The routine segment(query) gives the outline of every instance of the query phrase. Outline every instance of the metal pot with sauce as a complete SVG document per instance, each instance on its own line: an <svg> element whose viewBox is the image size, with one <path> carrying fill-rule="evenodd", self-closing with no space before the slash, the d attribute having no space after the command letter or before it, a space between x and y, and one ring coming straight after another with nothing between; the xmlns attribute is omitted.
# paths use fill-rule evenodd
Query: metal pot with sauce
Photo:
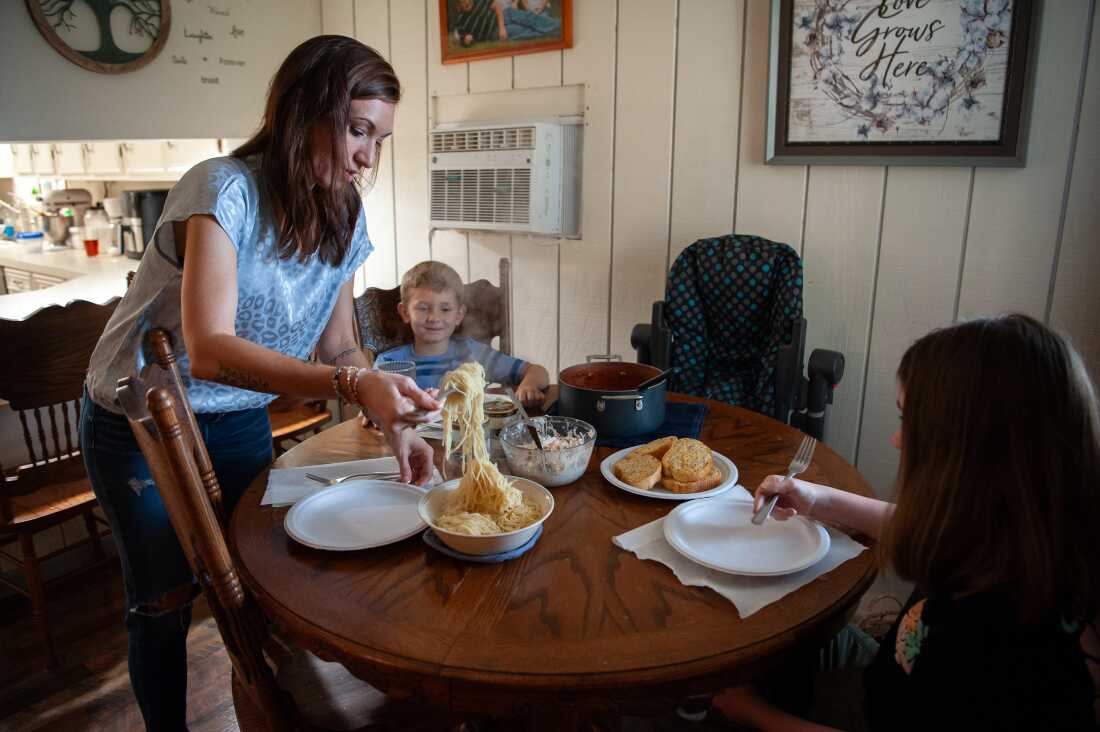
<svg viewBox="0 0 1100 732"><path fill-rule="evenodd" d="M667 379L662 379L640 391L637 387L662 374L660 369L648 365L621 361L621 356L587 356L587 363L568 367L559 373L558 411L561 415L583 420L593 425L599 435L610 437L632 436L652 432L664 422L666 407ZM605 358L605 363L595 363Z"/></svg>

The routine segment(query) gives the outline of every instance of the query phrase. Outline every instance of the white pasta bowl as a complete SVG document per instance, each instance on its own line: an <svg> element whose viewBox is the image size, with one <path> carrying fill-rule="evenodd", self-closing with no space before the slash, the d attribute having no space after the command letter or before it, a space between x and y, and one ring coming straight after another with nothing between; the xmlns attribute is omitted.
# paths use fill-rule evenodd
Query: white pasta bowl
<svg viewBox="0 0 1100 732"><path fill-rule="evenodd" d="M505 476L530 500L541 509L540 518L528 526L508 532L497 534L476 536L457 533L439 527L435 521L444 510L445 502L450 493L457 489L460 479L451 480L434 487L421 497L418 507L420 517L429 525L444 544L457 552L474 555L489 555L509 551L526 544L555 508L552 494L542 485L521 477Z"/></svg>

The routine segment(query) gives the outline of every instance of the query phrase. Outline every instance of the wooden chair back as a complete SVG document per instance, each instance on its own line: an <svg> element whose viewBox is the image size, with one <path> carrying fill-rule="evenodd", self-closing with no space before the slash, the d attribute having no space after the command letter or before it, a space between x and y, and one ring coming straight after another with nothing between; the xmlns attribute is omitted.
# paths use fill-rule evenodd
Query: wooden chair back
<svg viewBox="0 0 1100 732"><path fill-rule="evenodd" d="M144 337L144 351L146 364L139 375L120 378L116 390L121 405L129 417L131 411L144 412L145 406L138 406L150 389L157 387L164 388L172 395L179 406L184 438L191 447L202 485L220 523L224 526L228 518L224 512L221 491L208 453L183 385L176 358L173 340L169 332L160 328L153 328Z"/></svg>
<svg viewBox="0 0 1100 732"><path fill-rule="evenodd" d="M499 263L500 285L494 285L485 278L465 285L463 296L467 309L466 315L456 334L486 343L499 335L500 339L499 351L511 355L512 349L510 259L501 258ZM412 331L401 319L397 309L400 298L400 287L389 289L369 288L354 301L361 345L375 356L384 351L413 341Z"/></svg>
<svg viewBox="0 0 1100 732"><path fill-rule="evenodd" d="M197 445L205 453L202 437L192 426L193 416L177 377L174 388L168 385L151 387L145 395L136 394L134 378L120 380L119 397L139 446L147 461L174 529L189 563L203 589L231 660L237 682L264 716L271 730L293 729L298 715L292 699L279 688L263 651L267 635L265 619L253 599L244 589L227 546L223 521L210 497L221 490L211 491L211 484L217 485L216 477L204 478L196 459Z"/></svg>
<svg viewBox="0 0 1100 732"><path fill-rule="evenodd" d="M25 495L46 486L78 480L86 476L80 452L78 430L80 402L91 354L117 304L116 299L101 305L79 300L64 306L50 306L21 321L0 320L0 339L7 353L0 361L0 398L7 400L21 423L25 457L18 465L0 468L0 504L4 518L8 516L7 498Z"/></svg>

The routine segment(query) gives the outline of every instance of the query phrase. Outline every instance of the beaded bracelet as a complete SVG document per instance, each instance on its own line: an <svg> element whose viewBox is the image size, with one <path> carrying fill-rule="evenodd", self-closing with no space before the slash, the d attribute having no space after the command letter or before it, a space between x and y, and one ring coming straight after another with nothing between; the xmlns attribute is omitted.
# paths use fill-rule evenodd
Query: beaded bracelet
<svg viewBox="0 0 1100 732"><path fill-rule="evenodd" d="M363 369L353 367L354 369L350 385L350 391L353 397L355 403L359 403L358 382Z"/></svg>
<svg viewBox="0 0 1100 732"><path fill-rule="evenodd" d="M357 403L357 399L353 399L349 394L354 394L346 382L349 377L349 372L357 372L357 368L353 366L345 366L334 369L332 378L333 380L334 391L338 399L347 404L352 404Z"/></svg>

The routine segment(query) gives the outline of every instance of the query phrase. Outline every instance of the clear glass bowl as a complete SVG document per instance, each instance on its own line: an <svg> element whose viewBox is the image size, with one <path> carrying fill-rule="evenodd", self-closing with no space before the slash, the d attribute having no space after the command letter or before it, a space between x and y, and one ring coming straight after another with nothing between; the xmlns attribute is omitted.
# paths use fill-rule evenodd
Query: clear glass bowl
<svg viewBox="0 0 1100 732"><path fill-rule="evenodd" d="M592 453L596 437L596 430L591 424L575 418L556 416L544 416L514 423L501 430L500 438L505 456L512 474L530 479L548 487L555 487L572 483L581 477L586 470ZM542 451L538 450L526 427L529 423L535 426L546 449Z"/></svg>

